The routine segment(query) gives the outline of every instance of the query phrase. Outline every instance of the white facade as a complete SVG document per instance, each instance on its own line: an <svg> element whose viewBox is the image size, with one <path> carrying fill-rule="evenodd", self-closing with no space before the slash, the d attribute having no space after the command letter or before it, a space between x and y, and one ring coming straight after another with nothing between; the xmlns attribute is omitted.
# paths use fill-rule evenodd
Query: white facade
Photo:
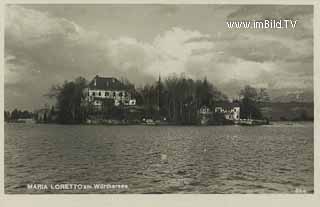
<svg viewBox="0 0 320 207"><path fill-rule="evenodd" d="M135 99L131 99L131 95L125 88L122 83L115 78L103 77L96 76L91 82L89 85L89 87L84 90L85 98L86 102L98 107L101 106L105 99L110 99L114 101L114 106L118 106L122 104L126 106L131 106L136 105L136 101Z"/></svg>
<svg viewBox="0 0 320 207"><path fill-rule="evenodd" d="M240 108L239 106L235 106L230 108L219 107L215 107L215 110L213 110L217 113L222 113L224 114L226 119L229 120L239 120L240 118Z"/></svg>
<svg viewBox="0 0 320 207"><path fill-rule="evenodd" d="M136 105L136 101L135 99L131 99L131 96L129 92L122 90L104 90L88 89L87 92L87 100L89 101L93 101L93 104L97 106L103 105L101 99L113 99L116 106L120 105L120 103L123 103L125 105Z"/></svg>
<svg viewBox="0 0 320 207"><path fill-rule="evenodd" d="M232 111L233 109L232 114L232 119L235 120L239 120L240 118L240 107L233 107Z"/></svg>

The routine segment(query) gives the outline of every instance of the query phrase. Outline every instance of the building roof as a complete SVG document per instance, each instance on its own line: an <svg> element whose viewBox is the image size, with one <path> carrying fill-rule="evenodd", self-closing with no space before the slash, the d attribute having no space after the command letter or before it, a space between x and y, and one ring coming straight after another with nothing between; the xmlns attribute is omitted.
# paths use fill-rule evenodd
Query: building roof
<svg viewBox="0 0 320 207"><path fill-rule="evenodd" d="M96 75L93 80L89 83L89 87L90 89L107 90L122 90L126 89L126 86L121 82L117 79L113 77L101 77L97 75Z"/></svg>

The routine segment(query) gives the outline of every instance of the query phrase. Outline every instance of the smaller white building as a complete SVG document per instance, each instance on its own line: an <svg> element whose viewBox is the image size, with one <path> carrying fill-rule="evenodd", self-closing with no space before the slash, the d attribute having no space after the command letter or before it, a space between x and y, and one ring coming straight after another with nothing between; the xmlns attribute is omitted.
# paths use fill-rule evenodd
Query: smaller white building
<svg viewBox="0 0 320 207"><path fill-rule="evenodd" d="M202 115L208 115L212 114L212 112L209 107L205 106L203 106L199 109L199 113Z"/></svg>
<svg viewBox="0 0 320 207"><path fill-rule="evenodd" d="M211 109L205 105L204 105L199 109L198 114L199 112L200 124L203 125L207 125L209 122L210 118L212 114L213 113Z"/></svg>

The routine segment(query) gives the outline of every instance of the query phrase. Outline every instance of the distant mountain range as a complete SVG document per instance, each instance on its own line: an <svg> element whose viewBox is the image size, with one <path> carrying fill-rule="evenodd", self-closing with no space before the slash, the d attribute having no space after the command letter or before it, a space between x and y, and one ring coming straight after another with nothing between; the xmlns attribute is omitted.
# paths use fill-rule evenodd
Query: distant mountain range
<svg viewBox="0 0 320 207"><path fill-rule="evenodd" d="M310 103L314 101L314 97L313 88L300 88L302 89L294 88L267 88L267 92L269 95L271 102L286 103L294 102L303 103ZM218 88L227 95L228 95L229 98L234 99L238 99L240 90L246 85L250 85L250 83L248 82L240 81L235 79L231 82L227 82L218 84ZM257 89L261 87L253 85L253 87L257 88Z"/></svg>
<svg viewBox="0 0 320 207"><path fill-rule="evenodd" d="M288 92L288 93L284 95L280 95L276 93L272 94L270 93L272 103L273 102L287 103L290 102L301 102L299 103L309 102L309 103L314 101L314 96L313 91L294 91L292 92Z"/></svg>

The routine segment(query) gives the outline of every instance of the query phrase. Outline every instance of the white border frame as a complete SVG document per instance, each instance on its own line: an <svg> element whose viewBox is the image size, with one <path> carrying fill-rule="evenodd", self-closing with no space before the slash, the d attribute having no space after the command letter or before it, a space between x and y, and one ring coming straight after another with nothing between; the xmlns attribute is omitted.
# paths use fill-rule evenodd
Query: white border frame
<svg viewBox="0 0 320 207"><path fill-rule="evenodd" d="M0 74L0 96L4 98L4 20L5 4L35 4L39 3L44 4L75 4L79 3L84 4L126 4L130 3L147 4L153 3L160 4L267 4L310 5L314 5L314 25L313 29L314 33L314 123L314 194L181 194L148 195L132 194L127 195L115 194L89 194L73 195L65 194L61 195L53 194L29 195L20 195L4 194L4 120L2 111L0 116L0 149L1 154L0 165L0 206L21 206L25 207L44 206L89 206L93 205L116 206L150 206L154 207L159 206L244 206L288 206L292 207L311 206L319 206L320 202L320 185L319 172L320 162L319 155L320 144L319 140L320 130L320 107L319 103L320 97L320 35L320 2L315 0L268 0L260 1L248 0L244 1L240 0L219 0L215 1L209 0L153 0L149 1L145 0L109 0L105 1L97 0L88 1L72 0L59 0L55 1L41 0L26 0L22 1L16 0L8 0L4 1L0 0L0 24L1 28L0 33L0 47L1 45L0 56L1 67ZM4 107L4 100L0 97L0 108L3 111Z"/></svg>

